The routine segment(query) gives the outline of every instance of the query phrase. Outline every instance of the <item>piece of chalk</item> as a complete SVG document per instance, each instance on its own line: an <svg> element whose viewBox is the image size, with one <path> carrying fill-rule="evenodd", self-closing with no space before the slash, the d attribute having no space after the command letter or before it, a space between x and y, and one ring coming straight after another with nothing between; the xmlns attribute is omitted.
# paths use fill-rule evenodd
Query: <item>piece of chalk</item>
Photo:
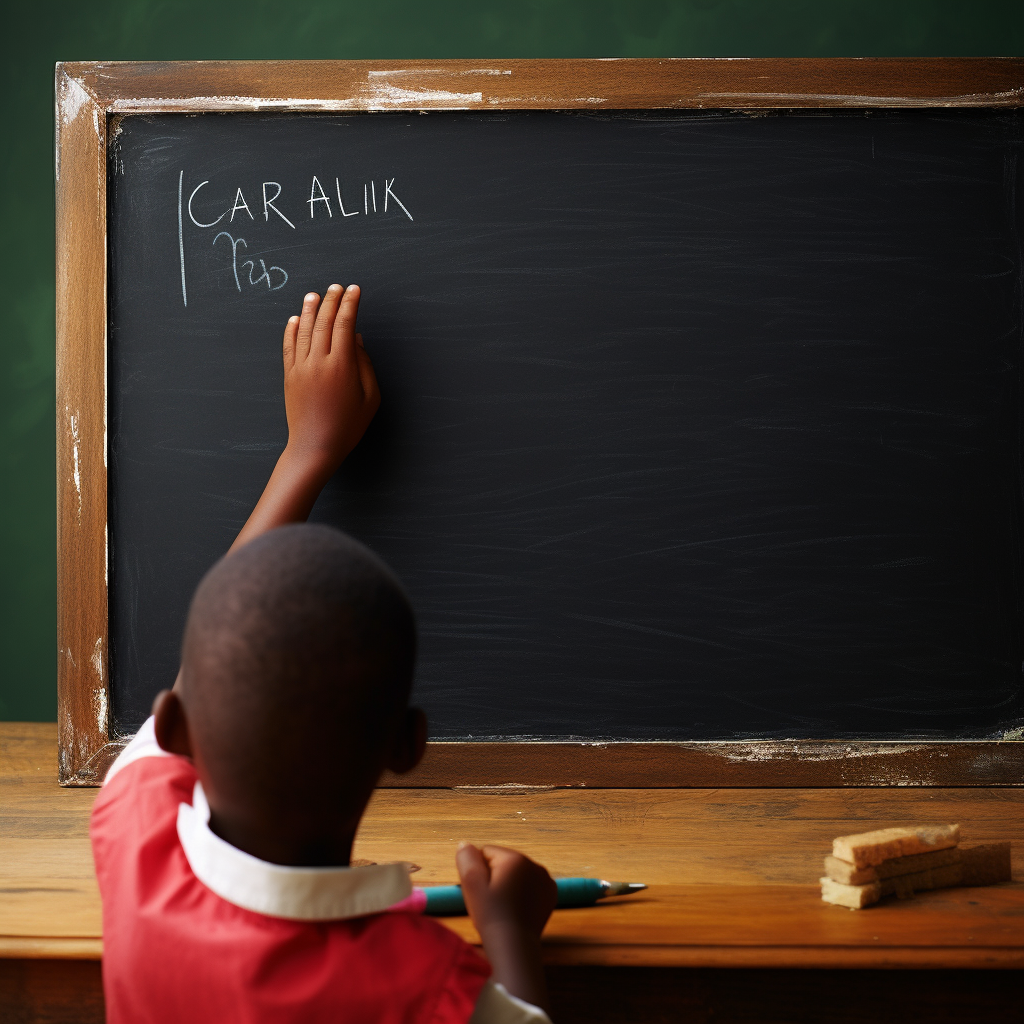
<svg viewBox="0 0 1024 1024"><path fill-rule="evenodd" d="M884 896L895 895L902 899L912 897L916 892L961 885L962 867L958 862L945 866L893 877L880 881L863 885L844 885L829 878L822 878L822 899L828 902L859 909L876 902Z"/></svg>
<svg viewBox="0 0 1024 1024"><path fill-rule="evenodd" d="M827 877L822 877L820 881L821 885L821 899L826 902L855 909L861 909L878 901L881 897L881 883L877 882L864 885L847 885L837 882Z"/></svg>
<svg viewBox="0 0 1024 1024"><path fill-rule="evenodd" d="M893 858L876 865L858 868L849 862L830 855L825 857L825 872L834 881L844 884L861 885L896 876L958 863L960 859L960 850L956 846L945 849Z"/></svg>
<svg viewBox="0 0 1024 1024"><path fill-rule="evenodd" d="M850 863L859 868L877 865L889 859L956 846L959 840L959 825L950 825L891 828L836 838L833 842L832 856Z"/></svg>
<svg viewBox="0 0 1024 1024"><path fill-rule="evenodd" d="M964 848L958 851L959 856L955 861L914 872L899 874L877 881L859 885L844 884L826 876L821 879L822 899L826 902L861 910L889 894L908 899L917 892L956 886L985 886L1011 880L1010 842L1004 842Z"/></svg>
<svg viewBox="0 0 1024 1024"><path fill-rule="evenodd" d="M1011 880L1011 845L1008 841L974 846L960 849L962 874L961 884L965 886L979 886L995 884Z"/></svg>

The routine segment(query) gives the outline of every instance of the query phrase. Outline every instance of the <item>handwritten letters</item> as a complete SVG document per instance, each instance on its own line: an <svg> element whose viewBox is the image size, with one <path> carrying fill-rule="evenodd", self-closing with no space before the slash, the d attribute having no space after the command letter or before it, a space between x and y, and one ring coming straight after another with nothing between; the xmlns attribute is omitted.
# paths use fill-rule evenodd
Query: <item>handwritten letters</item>
<svg viewBox="0 0 1024 1024"><path fill-rule="evenodd" d="M360 205L357 188L353 191L336 175L326 188L318 175L312 175L308 199L284 197L282 184L275 181L262 182L260 199L251 206L241 186L235 186L232 199L229 190L218 189L207 179L192 185L185 180L185 170L180 170L178 184L177 217L183 305L188 306L184 228L185 218L199 230L211 230L213 246L230 255L230 265L236 289L241 293L244 288L277 291L288 282L287 270L275 264L268 266L262 257L244 258L250 245L239 232L248 224L257 225L261 214L265 224L281 222L293 231L312 221L337 220L340 226L352 217L397 216L413 221L413 215L395 192L395 177L362 182L362 201ZM297 214L300 204L308 209L308 214Z"/></svg>

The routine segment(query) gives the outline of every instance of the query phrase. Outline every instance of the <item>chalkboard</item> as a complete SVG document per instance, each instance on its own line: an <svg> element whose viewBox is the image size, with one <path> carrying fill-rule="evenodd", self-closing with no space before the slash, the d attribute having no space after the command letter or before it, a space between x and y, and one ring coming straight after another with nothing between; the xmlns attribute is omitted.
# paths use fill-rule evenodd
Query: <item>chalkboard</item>
<svg viewBox="0 0 1024 1024"><path fill-rule="evenodd" d="M311 518L346 529L383 555L406 584L418 614L421 644L415 693L438 739L994 738L1024 721L1021 552L1022 118L1019 110L700 112L506 112L140 115L118 118L108 141L108 453L110 710L115 733L134 730L177 671L182 624L193 587L246 520L286 439L279 338L306 291L337 281L362 285L361 328L381 382L383 406L363 442L326 489Z"/></svg>

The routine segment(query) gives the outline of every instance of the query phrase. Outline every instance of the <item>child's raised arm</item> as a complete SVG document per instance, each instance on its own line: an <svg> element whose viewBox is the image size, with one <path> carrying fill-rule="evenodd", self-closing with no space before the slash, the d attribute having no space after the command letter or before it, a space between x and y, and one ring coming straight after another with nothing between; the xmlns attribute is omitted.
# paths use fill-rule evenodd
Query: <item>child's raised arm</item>
<svg viewBox="0 0 1024 1024"><path fill-rule="evenodd" d="M280 525L305 521L322 488L361 438L380 405L380 394L372 364L363 346L362 338L355 330L360 293L358 286L331 284L322 302L316 292L305 295L301 316L291 316L285 328L283 346L285 408L288 426L288 442L253 512L232 545L233 550Z"/></svg>
<svg viewBox="0 0 1024 1024"><path fill-rule="evenodd" d="M372 363L363 346L362 336L354 332L361 289L354 285L331 284L322 302L314 291L305 295L301 315L289 318L284 330L283 349L285 410L288 426L288 441L255 508L231 546L230 552L278 526L305 521L325 484L362 437L380 404L380 394ZM173 689L180 689L180 671Z"/></svg>

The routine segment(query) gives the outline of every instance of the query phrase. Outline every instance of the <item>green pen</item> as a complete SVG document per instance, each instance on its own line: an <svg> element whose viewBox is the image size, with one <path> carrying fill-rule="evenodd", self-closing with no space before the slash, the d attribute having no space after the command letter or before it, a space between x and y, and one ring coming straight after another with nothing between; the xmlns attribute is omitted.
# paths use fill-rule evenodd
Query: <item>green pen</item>
<svg viewBox="0 0 1024 1024"><path fill-rule="evenodd" d="M639 883L610 882L602 879L584 878L556 878L558 908L581 907L593 905L596 901L609 896L627 895L646 889L646 884ZM427 914L441 916L453 916L467 914L461 887L457 885L415 887L413 904L419 904L416 908ZM423 893L423 898L415 899L418 893Z"/></svg>

